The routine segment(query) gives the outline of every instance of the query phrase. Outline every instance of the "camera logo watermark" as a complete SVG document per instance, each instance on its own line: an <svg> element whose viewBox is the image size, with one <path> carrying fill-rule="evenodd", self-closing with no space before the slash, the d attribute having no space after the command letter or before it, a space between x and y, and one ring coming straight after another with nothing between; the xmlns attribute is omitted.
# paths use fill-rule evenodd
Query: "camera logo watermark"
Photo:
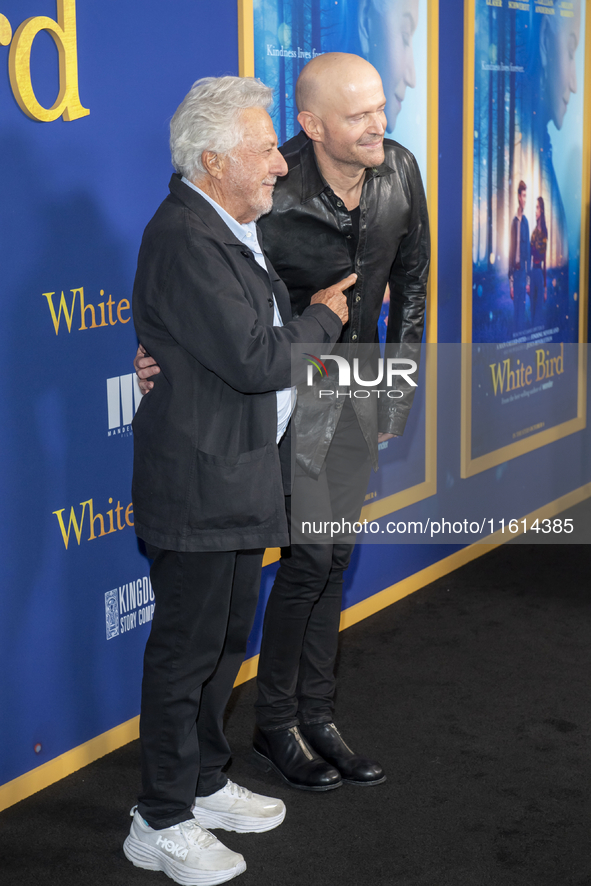
<svg viewBox="0 0 591 886"><path fill-rule="evenodd" d="M359 386L354 389L353 396L360 398L370 397L371 393L376 393L378 397L383 394L392 399L396 399L404 396L404 391L394 388L395 381L402 379L411 387L417 387L417 383L411 376L418 371L417 361L407 358L378 358L375 369L377 373L374 379L361 378L360 360L356 357L351 361L342 356L332 354L316 356L307 353L303 355L308 365L307 370L306 385L310 387L314 386L314 370L319 371L322 380L330 376L324 361L332 360L336 365L338 372L337 383L339 387L350 388L352 383L351 376L355 385ZM318 396L334 396L335 390L319 390ZM377 388L385 382L386 388ZM368 366L366 361L364 368Z"/></svg>

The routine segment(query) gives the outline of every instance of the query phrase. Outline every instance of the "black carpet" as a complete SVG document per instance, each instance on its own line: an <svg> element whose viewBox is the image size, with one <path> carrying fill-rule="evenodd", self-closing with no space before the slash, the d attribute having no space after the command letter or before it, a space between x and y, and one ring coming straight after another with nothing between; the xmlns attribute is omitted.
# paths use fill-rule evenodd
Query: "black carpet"
<svg viewBox="0 0 591 886"><path fill-rule="evenodd" d="M248 747L253 725L254 682L238 687L230 704L227 730L234 752L230 778L255 790L284 798L289 810L282 827L262 835L217 834L228 846L244 854L249 868L235 881L243 886L304 884L322 886L591 886L591 711L590 546L507 546L493 551L341 634L337 722L350 745L380 760L389 774L387 783L373 788L346 787L320 795L293 790L252 766ZM10 886L91 886L171 883L163 874L134 869L120 849L129 827L128 811L138 790L138 745L136 741L0 814L0 884Z"/></svg>

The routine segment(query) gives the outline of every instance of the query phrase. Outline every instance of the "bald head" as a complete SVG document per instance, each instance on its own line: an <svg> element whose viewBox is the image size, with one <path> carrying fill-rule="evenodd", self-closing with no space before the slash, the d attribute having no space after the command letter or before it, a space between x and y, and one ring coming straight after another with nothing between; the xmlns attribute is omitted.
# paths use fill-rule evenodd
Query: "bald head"
<svg viewBox="0 0 591 886"><path fill-rule="evenodd" d="M373 84L381 86L381 79L376 69L368 62L359 56L353 54L333 52L318 56L306 64L300 73L296 86L296 102L299 112L307 111L322 117L330 106L343 100L350 100Z"/></svg>
<svg viewBox="0 0 591 886"><path fill-rule="evenodd" d="M313 141L316 158L326 179L329 168L347 170L356 178L364 168L381 164L384 159L383 141L386 123L385 109L386 101L380 76L372 65L357 55L341 53L327 53L311 60L303 69L297 82L296 99L299 111L298 121L309 138Z"/></svg>

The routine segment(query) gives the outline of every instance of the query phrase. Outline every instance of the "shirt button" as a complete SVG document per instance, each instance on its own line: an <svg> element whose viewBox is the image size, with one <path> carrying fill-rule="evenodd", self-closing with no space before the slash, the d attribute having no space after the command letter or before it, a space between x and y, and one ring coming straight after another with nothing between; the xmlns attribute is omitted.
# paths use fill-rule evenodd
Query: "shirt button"
<svg viewBox="0 0 591 886"><path fill-rule="evenodd" d="M346 238L350 240L352 239L352 235L346 235Z"/></svg>
<svg viewBox="0 0 591 886"><path fill-rule="evenodd" d="M356 341L358 337L359 336L355 333L353 333L351 337L353 341Z"/></svg>
<svg viewBox="0 0 591 886"><path fill-rule="evenodd" d="M342 201L337 201L337 205L338 207L342 207L343 205Z"/></svg>
<svg viewBox="0 0 591 886"><path fill-rule="evenodd" d="M360 302L361 300L361 296L359 295L357 295L355 299L356 302Z"/></svg>

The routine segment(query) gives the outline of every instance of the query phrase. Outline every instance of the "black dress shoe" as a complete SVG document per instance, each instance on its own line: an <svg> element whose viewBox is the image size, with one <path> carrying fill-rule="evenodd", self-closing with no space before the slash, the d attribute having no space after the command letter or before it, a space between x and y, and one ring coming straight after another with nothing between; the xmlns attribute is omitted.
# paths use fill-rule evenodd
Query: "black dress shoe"
<svg viewBox="0 0 591 886"><path fill-rule="evenodd" d="M257 763L267 770L273 769L284 781L294 788L313 791L324 791L339 788L342 784L340 772L324 760L303 739L297 726L291 728L264 732L256 726L254 737L254 756Z"/></svg>
<svg viewBox="0 0 591 886"><path fill-rule="evenodd" d="M376 785L384 782L386 778L383 769L379 763L357 755L348 747L334 723L324 723L322 724L301 724L300 729L302 734L311 746L326 760L338 769L344 782L365 786Z"/></svg>

